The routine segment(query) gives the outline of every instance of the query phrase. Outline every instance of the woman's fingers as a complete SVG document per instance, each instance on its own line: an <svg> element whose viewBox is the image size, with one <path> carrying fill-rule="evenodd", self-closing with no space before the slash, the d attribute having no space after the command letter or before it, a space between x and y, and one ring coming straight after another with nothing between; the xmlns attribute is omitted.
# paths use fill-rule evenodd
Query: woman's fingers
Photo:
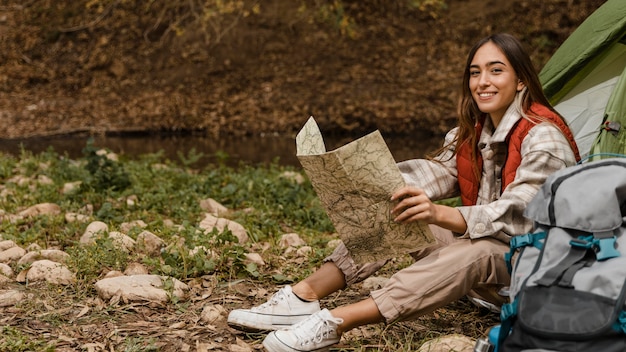
<svg viewBox="0 0 626 352"><path fill-rule="evenodd" d="M423 190L415 187L404 187L395 192L392 197L392 200L399 200L392 210L392 215L395 216L394 221L401 222L406 222L423 220L427 220L430 216L431 201L425 194Z"/></svg>

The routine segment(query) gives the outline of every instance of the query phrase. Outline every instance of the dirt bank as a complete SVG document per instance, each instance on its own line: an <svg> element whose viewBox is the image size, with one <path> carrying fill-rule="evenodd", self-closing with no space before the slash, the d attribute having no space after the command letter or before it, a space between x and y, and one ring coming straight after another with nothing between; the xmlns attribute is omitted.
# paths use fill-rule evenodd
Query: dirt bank
<svg viewBox="0 0 626 352"><path fill-rule="evenodd" d="M315 115L323 130L340 134L356 134L378 129L388 134L441 133L453 125L457 89L466 52L475 40L489 33L505 31L519 36L532 52L533 58L539 69L558 46L603 0L518 0L503 2L496 0L448 0L446 9L431 13L381 1L343 1L345 16L355 22L342 33L325 18L319 19L319 10L290 0L267 0L245 16L218 23L190 21L190 14L198 14L188 6L198 1L157 1L148 3L106 0L95 1L81 0L69 2L6 0L0 7L0 39L2 47L0 74L0 138L18 138L73 133L102 134L137 132L195 133L219 137L225 135L294 134L310 115Z"/></svg>

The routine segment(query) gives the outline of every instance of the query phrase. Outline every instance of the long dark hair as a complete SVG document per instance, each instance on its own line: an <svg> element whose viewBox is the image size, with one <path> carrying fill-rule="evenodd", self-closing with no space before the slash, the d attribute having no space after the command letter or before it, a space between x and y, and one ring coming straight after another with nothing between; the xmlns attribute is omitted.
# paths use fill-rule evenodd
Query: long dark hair
<svg viewBox="0 0 626 352"><path fill-rule="evenodd" d="M477 145L476 126L477 121L484 118L488 115L480 111L473 97L469 86L470 74L470 66L475 55L479 48L489 42L495 44L507 58L518 78L524 83L525 87L522 91L518 92L514 103L523 117L527 119L530 113L530 106L534 103L538 103L547 107L558 115L549 102L544 93L536 71L529 56L518 39L508 33L498 33L486 37L477 42L469 52L464 70L461 93L457 109L459 130L454 145L456 143L455 154L463 143L468 143L472 146ZM538 116L532 116L534 123L545 120ZM475 148L472 148L472 159L476 162Z"/></svg>

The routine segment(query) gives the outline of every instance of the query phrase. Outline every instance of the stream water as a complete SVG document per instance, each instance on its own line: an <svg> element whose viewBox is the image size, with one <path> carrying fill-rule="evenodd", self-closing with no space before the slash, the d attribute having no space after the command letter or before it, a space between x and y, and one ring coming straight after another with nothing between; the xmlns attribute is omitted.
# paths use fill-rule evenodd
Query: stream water
<svg viewBox="0 0 626 352"><path fill-rule="evenodd" d="M296 156L295 137L283 136L274 136L214 139L202 136L99 136L93 137L95 146L109 149L117 153L131 158L162 151L167 158L174 161L180 161L179 153L186 157L193 151L204 154L200 161L193 166L200 167L216 162L222 157L227 156L225 163L232 166L242 163L253 165L260 164L268 164L276 160L280 165L300 166ZM51 148L56 152L62 155L66 154L71 158L78 158L83 156L82 149L87 145L88 137L68 136L36 138L18 140L6 140L0 139L0 151L12 155L19 156L22 149L37 154ZM394 158L398 161L420 157L440 146L443 140L442 136L425 135L414 137L384 137ZM325 138L326 149L330 151L359 137L344 137L330 136Z"/></svg>

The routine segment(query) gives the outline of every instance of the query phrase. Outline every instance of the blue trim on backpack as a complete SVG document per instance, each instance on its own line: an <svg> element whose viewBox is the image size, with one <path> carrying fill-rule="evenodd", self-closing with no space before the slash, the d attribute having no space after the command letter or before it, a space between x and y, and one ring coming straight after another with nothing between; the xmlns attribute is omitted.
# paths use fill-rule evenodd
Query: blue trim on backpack
<svg viewBox="0 0 626 352"><path fill-rule="evenodd" d="M579 236L578 238L570 240L570 246L587 249L593 248L595 252L596 256L596 260L601 261L621 256L621 254L616 248L616 238L615 236L603 238L597 238L593 235L589 235L585 236Z"/></svg>
<svg viewBox="0 0 626 352"><path fill-rule="evenodd" d="M500 318L501 322L500 327L498 334L496 346L501 346L506 338L510 334L514 319L517 315L518 307L518 301L516 297L511 303L504 304L501 308Z"/></svg>
<svg viewBox="0 0 626 352"><path fill-rule="evenodd" d="M507 253L506 253L504 258L507 266L508 272L512 274L512 258L515 253L517 249L531 245L536 248L540 250L543 248L543 244L541 241L545 239L547 234L544 230L543 232L528 233L523 235L513 236L510 241L510 246L511 250Z"/></svg>
<svg viewBox="0 0 626 352"><path fill-rule="evenodd" d="M616 321L612 326L613 329L618 332L626 334L626 311L621 311Z"/></svg>

